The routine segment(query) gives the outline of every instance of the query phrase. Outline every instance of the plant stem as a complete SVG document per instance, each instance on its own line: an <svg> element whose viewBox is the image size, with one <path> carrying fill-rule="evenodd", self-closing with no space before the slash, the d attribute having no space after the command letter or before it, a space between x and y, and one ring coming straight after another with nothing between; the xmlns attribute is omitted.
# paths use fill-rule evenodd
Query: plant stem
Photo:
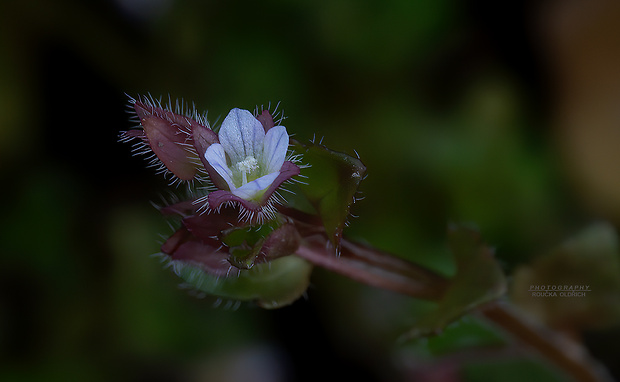
<svg viewBox="0 0 620 382"><path fill-rule="evenodd" d="M613 381L605 369L588 355L586 349L577 343L572 346L567 346L566 341L560 334L527 319L513 307L507 304L502 304L495 302L486 305L480 309L482 315L508 332L518 340L536 350L551 362L565 371L579 382Z"/></svg>
<svg viewBox="0 0 620 382"><path fill-rule="evenodd" d="M364 284L392 291L415 298L440 302L450 284L449 280L426 268L390 254L353 242L342 240L341 256L336 256L323 237L310 237L297 251L297 255L314 264ZM479 311L488 319L505 330L522 343L536 350L551 362L580 382L611 381L604 368L587 356L587 352L581 346L578 352L570 352L558 338L558 334L528 322L507 304L494 302L480 307Z"/></svg>
<svg viewBox="0 0 620 382"><path fill-rule="evenodd" d="M403 294L420 299L435 301L440 300L448 285L447 280L433 272L418 265L397 257L386 254L375 249L363 246L359 244L343 240L340 256L336 256L326 247L325 241L311 240L305 245L300 247L296 253L299 256L314 264L365 284Z"/></svg>

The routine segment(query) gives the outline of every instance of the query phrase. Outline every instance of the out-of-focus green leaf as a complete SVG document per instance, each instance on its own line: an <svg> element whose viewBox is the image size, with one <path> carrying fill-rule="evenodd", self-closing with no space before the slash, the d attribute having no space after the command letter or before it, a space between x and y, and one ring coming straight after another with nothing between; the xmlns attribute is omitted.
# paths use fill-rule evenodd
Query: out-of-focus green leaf
<svg viewBox="0 0 620 382"><path fill-rule="evenodd" d="M233 269L228 277L219 277L208 274L196 267L184 262L172 262L173 268L178 275L198 290L219 297L242 301L254 301L261 307L270 309L282 307L295 301L306 291L313 266L304 260L296 256L286 256L267 263L258 264L248 270L241 270Z"/></svg>
<svg viewBox="0 0 620 382"><path fill-rule="evenodd" d="M477 362L468 363L463 366L461 373L463 382L492 382L496 381L509 382L536 381L559 382L565 382L569 380L555 369L535 359L519 358L521 359L513 359L486 361L482 360Z"/></svg>
<svg viewBox="0 0 620 382"><path fill-rule="evenodd" d="M454 226L449 229L448 242L457 266L457 272L451 280L450 285L436 308L421 318L406 336L410 338L440 333L446 326L474 308L502 296L506 290L506 282L505 277L499 265L494 258L493 250L484 243L477 232L471 229L459 226Z"/></svg>
<svg viewBox="0 0 620 382"><path fill-rule="evenodd" d="M530 265L519 268L515 273L511 294L516 304L531 312L548 325L568 329L602 328L617 324L620 320L620 252L617 233L610 224L600 223L589 227L579 234L553 249L546 255L538 258ZM545 293L537 291L543 288L550 291Z"/></svg>
<svg viewBox="0 0 620 382"><path fill-rule="evenodd" d="M428 350L435 356L439 356L460 351L464 351L470 348L499 346L507 344L507 339L501 331L489 323L470 315L467 315L451 325L450 325L443 331L441 336L436 336L429 338L425 344Z"/></svg>
<svg viewBox="0 0 620 382"><path fill-rule="evenodd" d="M307 177L305 183L297 187L306 200L293 200L293 208L300 204L300 209L307 209L308 202L322 219L324 227L329 238L333 245L338 249L344 225L354 200L354 196L362 179L365 175L366 168L360 160L349 155L331 150L323 146L310 143L304 144L293 142L293 148L295 152L303 155L303 161L311 166L302 170L302 175Z"/></svg>

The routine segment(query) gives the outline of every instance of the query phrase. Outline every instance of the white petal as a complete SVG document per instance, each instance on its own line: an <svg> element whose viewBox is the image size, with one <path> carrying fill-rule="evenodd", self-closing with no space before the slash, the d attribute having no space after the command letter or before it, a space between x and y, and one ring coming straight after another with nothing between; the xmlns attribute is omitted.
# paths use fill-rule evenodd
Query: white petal
<svg viewBox="0 0 620 382"><path fill-rule="evenodd" d="M264 141L264 150L262 160L262 165L266 173L271 173L280 170L284 162L288 148L289 142L289 138L285 126L276 126L267 131Z"/></svg>
<svg viewBox="0 0 620 382"><path fill-rule="evenodd" d="M274 172L247 183L244 185L232 191L233 194L247 200L251 200L259 193L265 190L273 183L280 173L278 172Z"/></svg>
<svg viewBox="0 0 620 382"><path fill-rule="evenodd" d="M225 151L229 156L233 165L238 162L242 161L249 156L256 157L261 151L265 134L262 124L249 111L236 108L231 110L223 122L219 134L219 140Z"/></svg>
<svg viewBox="0 0 620 382"><path fill-rule="evenodd" d="M205 153L205 158L209 163L215 170L226 182L229 186L231 191L235 189L234 184L232 180L232 172L227 165L226 161L226 157L224 149L221 144L216 143L209 146Z"/></svg>

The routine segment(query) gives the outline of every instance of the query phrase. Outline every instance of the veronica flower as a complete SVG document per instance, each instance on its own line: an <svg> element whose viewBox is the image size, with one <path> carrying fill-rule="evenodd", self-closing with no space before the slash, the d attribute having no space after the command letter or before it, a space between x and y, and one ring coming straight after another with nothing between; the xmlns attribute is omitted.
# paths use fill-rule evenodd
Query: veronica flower
<svg viewBox="0 0 620 382"><path fill-rule="evenodd" d="M290 303L303 294L308 284L312 264L298 254L298 250L308 243L305 238L312 237L320 242L323 252L328 240L335 248L339 246L346 217L365 168L359 160L330 150L321 145L293 143L297 154L289 154L290 139L285 127L274 121L268 110L251 112L236 108L231 110L218 130L211 129L206 117L182 102L164 104L150 97L130 98L130 106L137 126L120 134L121 141L134 143L132 152L147 156L148 162L178 187L184 188L188 197L159 207L161 212L179 223L177 229L161 246L161 251L175 272L198 290L226 298L257 301L261 306L275 307ZM287 203L278 192L282 184L300 175L300 166L308 169L310 182L298 187L296 199ZM298 166L302 153L311 164ZM299 204L308 210L297 210Z"/></svg>
<svg viewBox="0 0 620 382"><path fill-rule="evenodd" d="M280 185L300 173L300 168L295 163L295 157L287 157L289 138L285 126L276 126L269 111L265 110L255 116L247 110L233 108L224 120L218 134L211 130L205 115L200 115L194 110L183 110L183 104L179 105L173 111L172 102L164 108L158 100L145 98L130 99L130 104L139 122L138 128L121 133L121 141L135 141L135 152L149 156L150 164L172 179L172 183L188 182L193 188L197 183L207 189L217 189L194 201L201 212L219 211L223 205L239 206L241 217L246 221L264 221L275 217L276 211L273 203L281 199L276 191Z"/></svg>
<svg viewBox="0 0 620 382"><path fill-rule="evenodd" d="M299 173L299 167L290 161L286 161L289 142L289 136L284 126L275 126L269 112L264 112L258 118L248 111L236 108L231 110L221 125L218 136L219 143L211 144L206 150L204 156L207 165L215 171L208 171L212 178L216 178L214 172L220 177L212 181L220 189L206 196L207 207L213 209L219 208L223 204L238 203L244 208L243 212L250 218L257 212L260 219L265 213L269 214L273 212L272 195L281 184Z"/></svg>

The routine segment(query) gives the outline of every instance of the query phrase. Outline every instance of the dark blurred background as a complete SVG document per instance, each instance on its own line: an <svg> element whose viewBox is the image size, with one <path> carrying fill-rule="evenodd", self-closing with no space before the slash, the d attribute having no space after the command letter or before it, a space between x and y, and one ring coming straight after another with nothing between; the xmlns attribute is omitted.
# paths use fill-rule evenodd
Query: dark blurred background
<svg viewBox="0 0 620 382"><path fill-rule="evenodd" d="M563 380L556 370L526 352L494 351L508 342L501 332L470 316L441 338L406 345L395 341L429 305L360 285L317 270L308 297L278 311L265 311L245 303L234 311L226 300L214 308L214 298L200 298L179 287L179 280L152 256L170 229L150 203L174 188L130 152L130 146L117 142L119 130L128 130L127 95L149 94L194 102L213 121L233 108L281 103L287 129L302 141L320 136L329 148L360 155L370 174L360 187L366 199L355 205L348 235L448 274L454 268L444 244L446 227L449 221L475 222L509 274L592 220L620 221L620 6L614 0L530 1L383 0L243 1L155 0L3 0L0 4L0 168L2 211L0 219L0 379L10 381L309 381L313 380L476 381ZM611 368L617 351L618 328L587 335L589 349Z"/></svg>

